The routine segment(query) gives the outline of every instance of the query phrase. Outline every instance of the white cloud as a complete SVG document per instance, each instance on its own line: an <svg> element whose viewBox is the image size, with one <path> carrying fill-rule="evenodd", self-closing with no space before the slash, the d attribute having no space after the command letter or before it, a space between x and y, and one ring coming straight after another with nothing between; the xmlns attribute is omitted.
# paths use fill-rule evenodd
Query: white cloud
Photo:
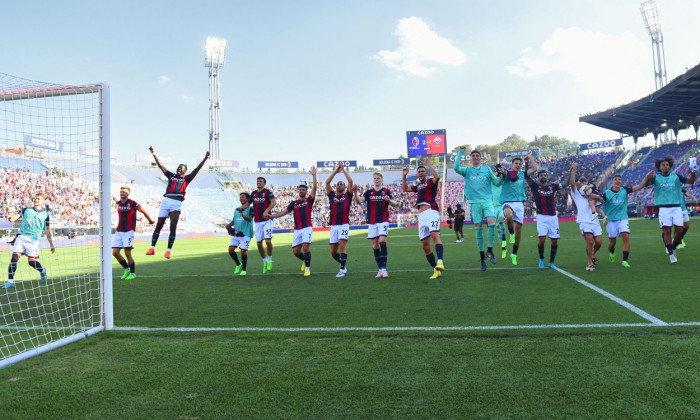
<svg viewBox="0 0 700 420"><path fill-rule="evenodd" d="M158 83L163 84L164 84L168 83L171 79L167 76L162 75L164 76L158 76Z"/></svg>
<svg viewBox="0 0 700 420"><path fill-rule="evenodd" d="M627 32L617 35L586 31L577 27L556 29L542 44L539 49L525 48L515 65L505 67L509 74L521 77L532 78L558 72L569 74L577 83L577 87L585 94L593 98L599 105L608 107L622 104L649 94L650 81L653 75L653 71L648 43L640 41L635 35Z"/></svg>
<svg viewBox="0 0 700 420"><path fill-rule="evenodd" d="M194 96L185 94L185 95L182 96L182 99L185 101L189 101L194 99Z"/></svg>
<svg viewBox="0 0 700 420"><path fill-rule="evenodd" d="M411 75L425 77L436 71L439 64L458 66L464 63L466 59L465 54L448 40L442 37L432 30L420 17L410 17L399 20L395 33L399 41L398 49L392 51L382 50L376 53L373 57L379 60L388 67Z"/></svg>

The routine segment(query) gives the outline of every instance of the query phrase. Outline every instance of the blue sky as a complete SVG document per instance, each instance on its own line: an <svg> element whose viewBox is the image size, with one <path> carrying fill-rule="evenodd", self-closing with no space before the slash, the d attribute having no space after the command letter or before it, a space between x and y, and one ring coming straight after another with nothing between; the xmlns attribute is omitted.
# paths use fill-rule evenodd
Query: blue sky
<svg viewBox="0 0 700 420"><path fill-rule="evenodd" d="M41 81L68 84L107 81L111 87L112 146L121 162L134 163L134 155L147 153L147 144L176 161L191 163L208 149L208 73L204 65L204 44L208 35L228 39L225 67L221 72L221 159L239 160L242 168L254 168L259 160L294 160L307 167L319 160L354 160L369 166L372 160L406 155L405 130L446 129L449 149L459 144L496 144L515 132L530 141L536 135L549 134L584 142L615 138L618 134L578 122L578 117L637 99L654 91L651 44L640 13L640 1L424 1L237 1L208 3L179 1L67 1L13 2L3 5L3 24L1 72ZM700 14L700 2L689 0L658 0L657 4L664 39L669 80L700 62L700 29L695 21ZM681 138L695 135L692 130L679 133Z"/></svg>

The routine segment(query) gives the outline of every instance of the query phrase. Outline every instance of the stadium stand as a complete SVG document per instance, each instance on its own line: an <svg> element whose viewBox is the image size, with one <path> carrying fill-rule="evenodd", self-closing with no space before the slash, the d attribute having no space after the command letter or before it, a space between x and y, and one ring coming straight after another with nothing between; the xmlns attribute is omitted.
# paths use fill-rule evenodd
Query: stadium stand
<svg viewBox="0 0 700 420"><path fill-rule="evenodd" d="M4 166L0 169L1 192L0 209L3 216L13 213L30 203L31 191L44 189L54 212L54 225L60 227L95 226L97 214L96 186L82 180L79 173L71 173L74 162L57 160L53 168L47 168L38 160L20 158L12 156L1 156L0 161ZM296 197L296 186L302 181L310 182L310 175L303 173L228 173L200 172L188 188L178 229L187 232L221 232L240 202L237 195L241 191L253 192L257 176L264 176L277 197L277 210L282 209ZM680 174L688 176L687 157L696 154L700 146L695 139L678 144L672 143L656 148L643 148L636 152L609 151L589 154L571 155L558 159L550 158L537 163L541 169L547 169L551 180L565 180L572 162L577 162L580 174L593 180L605 173L607 182L601 187L607 187L611 173L622 173L624 184L637 184L653 166L654 159L671 155L680 163L673 168ZM116 203L119 187L126 185L131 188L131 198L143 205L152 217L156 218L165 186L165 178L157 168L130 165L112 165L112 197ZM390 223L415 223L413 194L403 193L401 186L401 171L383 171L385 186L390 189L399 205L390 211ZM461 176L455 173L450 164L446 172L446 181L443 185L445 206L453 207L463 200L464 182ZM312 217L315 227L328 227L328 203L323 184L330 173L319 173L317 197ZM373 172L351 172L352 178L362 193L373 185ZM575 212L567 193L561 193L557 205L560 215L566 217ZM653 201L648 188L630 197L630 206L650 205ZM365 224L366 206L353 203L350 223L357 225ZM290 229L294 223L290 217L275 220L275 229ZM528 187L528 200L525 205L527 217L532 216L531 194ZM150 232L154 228L145 223L139 223L139 231ZM700 187L693 186L688 189L694 196L700 196ZM408 176L409 183L415 181L415 174ZM116 224L116 212L111 221Z"/></svg>

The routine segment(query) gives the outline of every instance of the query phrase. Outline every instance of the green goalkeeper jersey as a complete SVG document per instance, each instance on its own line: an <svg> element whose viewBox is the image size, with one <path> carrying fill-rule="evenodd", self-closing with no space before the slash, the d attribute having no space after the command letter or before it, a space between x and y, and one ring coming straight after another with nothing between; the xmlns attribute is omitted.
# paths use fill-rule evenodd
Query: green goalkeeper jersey
<svg viewBox="0 0 700 420"><path fill-rule="evenodd" d="M490 167L486 166L471 167L461 167L460 164L463 152L461 148L456 155L454 166L454 171L464 177L465 185L464 194L466 199L473 203L476 202L490 202L493 200L492 185L498 186L502 185L503 179L494 174Z"/></svg>

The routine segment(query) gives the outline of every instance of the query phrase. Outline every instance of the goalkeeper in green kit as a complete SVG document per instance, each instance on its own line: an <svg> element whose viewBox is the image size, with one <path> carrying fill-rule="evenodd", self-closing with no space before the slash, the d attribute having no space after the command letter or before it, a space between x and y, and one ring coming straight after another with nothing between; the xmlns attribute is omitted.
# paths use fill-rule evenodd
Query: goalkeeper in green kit
<svg viewBox="0 0 700 420"><path fill-rule="evenodd" d="M470 160L471 166L461 167L461 159L466 149L466 146L460 146L454 164L454 171L464 177L465 185L464 194L471 206L471 214L475 229L477 243L480 253L481 271L486 271L486 256L494 265L496 261L493 251L496 223L496 215L493 204L492 193L492 185L497 187L502 185L505 172L503 168L498 167L495 174L490 167L481 165L481 153L475 150L470 153ZM484 253L484 241L482 225L484 219L487 223L487 249Z"/></svg>

